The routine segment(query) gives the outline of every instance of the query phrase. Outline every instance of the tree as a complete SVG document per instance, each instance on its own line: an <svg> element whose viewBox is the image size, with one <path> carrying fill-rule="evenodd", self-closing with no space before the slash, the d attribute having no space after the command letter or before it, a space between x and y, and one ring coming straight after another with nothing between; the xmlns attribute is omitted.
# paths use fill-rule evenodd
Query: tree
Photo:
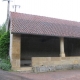
<svg viewBox="0 0 80 80"><path fill-rule="evenodd" d="M10 42L9 38L10 36L9 32L5 32L2 36L1 34L0 41L0 58L7 59L9 55L9 40Z"/></svg>
<svg viewBox="0 0 80 80"><path fill-rule="evenodd" d="M2 34L4 34L5 31L6 33L6 28L5 24L2 24L2 26L0 26L0 38Z"/></svg>

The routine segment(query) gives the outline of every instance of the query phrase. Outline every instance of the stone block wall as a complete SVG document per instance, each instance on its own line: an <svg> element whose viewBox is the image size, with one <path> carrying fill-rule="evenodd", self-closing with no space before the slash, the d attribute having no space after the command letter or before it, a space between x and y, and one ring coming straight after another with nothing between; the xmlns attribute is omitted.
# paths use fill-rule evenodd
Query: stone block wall
<svg viewBox="0 0 80 80"><path fill-rule="evenodd" d="M65 69L80 68L80 57L32 57L32 68L31 67L29 68L26 67L26 69L25 68L21 68L20 65L21 50L21 35L15 34L13 34L12 45L11 57L12 59L11 58L12 69L14 70L31 70L33 68L33 71L36 72L41 72L52 71L64 69Z"/></svg>
<svg viewBox="0 0 80 80"><path fill-rule="evenodd" d="M20 58L21 46L21 39L20 35L13 34L15 35L13 35L12 46L12 59L11 62L13 71L14 70L18 68L20 68Z"/></svg>
<svg viewBox="0 0 80 80"><path fill-rule="evenodd" d="M33 71L36 72L42 72L53 71L60 70L69 69L80 68L80 57L33 57L32 59L32 63Z"/></svg>

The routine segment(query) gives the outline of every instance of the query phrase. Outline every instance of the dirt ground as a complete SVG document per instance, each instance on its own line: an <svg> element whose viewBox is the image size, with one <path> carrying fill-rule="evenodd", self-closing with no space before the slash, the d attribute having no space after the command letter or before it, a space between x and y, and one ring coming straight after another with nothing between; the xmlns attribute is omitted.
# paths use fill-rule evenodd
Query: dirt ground
<svg viewBox="0 0 80 80"><path fill-rule="evenodd" d="M80 70L68 70L53 72L39 73L34 73L20 72L12 72L4 71L0 70L0 80L80 80Z"/></svg>

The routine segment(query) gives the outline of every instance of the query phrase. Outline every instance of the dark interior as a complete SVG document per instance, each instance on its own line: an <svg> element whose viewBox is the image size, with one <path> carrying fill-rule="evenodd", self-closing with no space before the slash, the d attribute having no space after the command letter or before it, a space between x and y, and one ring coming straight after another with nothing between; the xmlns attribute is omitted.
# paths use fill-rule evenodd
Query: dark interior
<svg viewBox="0 0 80 80"><path fill-rule="evenodd" d="M32 56L33 57L59 57L60 48L58 47L60 46L59 39L58 37L42 36L32 35L22 35L21 38L21 61L24 60L29 60L30 62ZM26 64L24 65L29 65L29 66L32 64Z"/></svg>
<svg viewBox="0 0 80 80"><path fill-rule="evenodd" d="M65 52L66 56L73 56L71 57L76 56L80 56L80 39L72 38L65 38L64 41L65 45L64 43L65 47L64 45L65 49Z"/></svg>
<svg viewBox="0 0 80 80"><path fill-rule="evenodd" d="M32 62L31 58L34 57L59 57L60 55L60 38L58 37L47 36L35 35L21 35L21 66L31 66L31 60ZM65 53L67 57L74 56L80 56L80 39L70 38L64 38L64 45Z"/></svg>

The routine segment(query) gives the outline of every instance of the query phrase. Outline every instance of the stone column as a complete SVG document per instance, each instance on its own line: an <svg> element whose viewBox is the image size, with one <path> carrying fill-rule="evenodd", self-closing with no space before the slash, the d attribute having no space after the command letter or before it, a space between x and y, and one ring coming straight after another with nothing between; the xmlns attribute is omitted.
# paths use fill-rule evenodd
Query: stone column
<svg viewBox="0 0 80 80"><path fill-rule="evenodd" d="M13 38L12 42L13 40L12 45L12 59L11 63L13 71L14 70L18 70L20 67L20 55L21 51L20 53L21 49L21 36L16 34L13 34Z"/></svg>
<svg viewBox="0 0 80 80"><path fill-rule="evenodd" d="M60 38L60 57L65 57L64 46L64 38Z"/></svg>

